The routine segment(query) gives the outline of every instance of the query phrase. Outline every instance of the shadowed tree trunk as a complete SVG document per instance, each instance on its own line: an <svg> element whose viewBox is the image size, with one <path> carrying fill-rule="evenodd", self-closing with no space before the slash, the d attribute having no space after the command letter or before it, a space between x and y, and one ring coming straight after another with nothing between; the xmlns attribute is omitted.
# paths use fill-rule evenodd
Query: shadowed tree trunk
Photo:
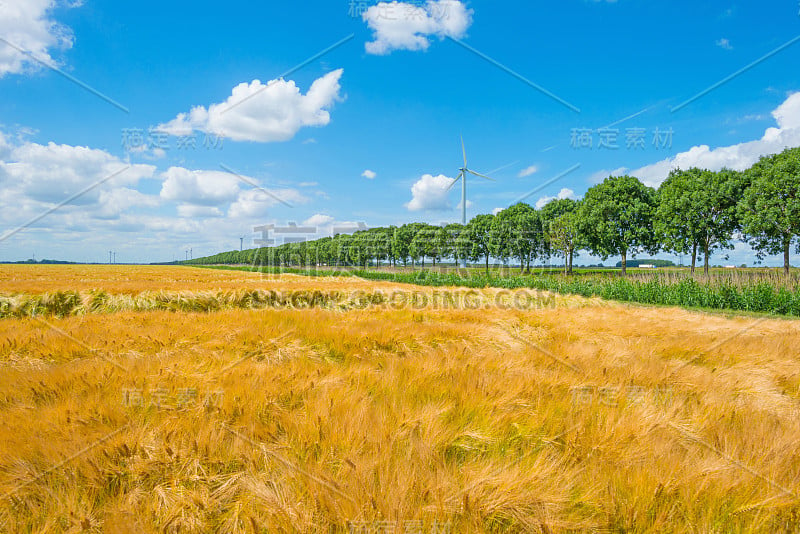
<svg viewBox="0 0 800 534"><path fill-rule="evenodd" d="M789 277L790 271L790 254L791 240L787 240L784 245L784 274Z"/></svg>

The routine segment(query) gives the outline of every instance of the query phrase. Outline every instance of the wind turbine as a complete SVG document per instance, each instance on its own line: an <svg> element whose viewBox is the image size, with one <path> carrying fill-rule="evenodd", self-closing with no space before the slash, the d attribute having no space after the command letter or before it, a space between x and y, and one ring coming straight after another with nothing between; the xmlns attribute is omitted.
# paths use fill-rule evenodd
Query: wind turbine
<svg viewBox="0 0 800 534"><path fill-rule="evenodd" d="M449 191L460 179L462 182L462 224L466 225L467 222L466 217L466 189L467 175L468 173L494 182L495 180L484 175L471 170L467 166L467 161L463 137L463 134L461 137L462 150L464 165L463 167L459 169L459 173L457 177L448 187L446 191Z"/></svg>
<svg viewBox="0 0 800 534"><path fill-rule="evenodd" d="M449 191L460 179L462 183L462 198L461 202L462 206L462 225L466 226L467 222L466 213L466 189L467 175L468 173L494 182L494 179L471 170L467 166L467 161L463 137L461 134L462 153L463 155L464 166L459 169L459 174L448 187L446 191ZM462 268L466 268L466 258L462 258Z"/></svg>

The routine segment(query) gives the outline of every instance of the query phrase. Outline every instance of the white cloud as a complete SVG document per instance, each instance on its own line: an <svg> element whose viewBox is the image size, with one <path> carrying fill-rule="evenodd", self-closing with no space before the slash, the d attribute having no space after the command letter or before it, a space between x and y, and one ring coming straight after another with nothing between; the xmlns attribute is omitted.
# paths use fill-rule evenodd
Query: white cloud
<svg viewBox="0 0 800 534"><path fill-rule="evenodd" d="M223 216L223 212L217 207L213 206L201 206L189 204L182 204L178 206L178 215L182 218L215 218Z"/></svg>
<svg viewBox="0 0 800 534"><path fill-rule="evenodd" d="M589 176L588 181L591 185L595 185L601 183L610 176L621 176L626 174L629 169L625 167L621 167L613 170L608 170L604 169L594 173Z"/></svg>
<svg viewBox="0 0 800 534"><path fill-rule="evenodd" d="M536 203L536 208L540 209L550 202L557 199L560 200L567 199L578 200L573 190L567 188L563 188L556 197L543 197L539 199Z"/></svg>
<svg viewBox="0 0 800 534"><path fill-rule="evenodd" d="M228 212L228 216L234 218L242 218L265 217L268 213L268 209L280 204L282 201L294 205L306 203L310 200L297 190L289 188L277 189L272 189L260 188L258 189L250 189L241 191L236 201L231 204Z"/></svg>
<svg viewBox="0 0 800 534"><path fill-rule="evenodd" d="M375 179L377 175L378 174L373 171L368 169L363 172L361 176L371 180Z"/></svg>
<svg viewBox="0 0 800 534"><path fill-rule="evenodd" d="M135 207L157 207L159 204L159 198L153 195L144 194L134 189L128 188L117 188L109 190L101 191L99 195L99 209L94 217L99 219L118 220L126 212Z"/></svg>
<svg viewBox="0 0 800 534"><path fill-rule="evenodd" d="M303 222L303 226L314 226L316 227L328 225L334 221L334 217L322 214L315 214Z"/></svg>
<svg viewBox="0 0 800 534"><path fill-rule="evenodd" d="M368 54L384 55L394 50L426 50L430 45L430 36L460 38L464 36L472 21L473 10L467 8L462 2L455 0L429 0L425 5L418 5L402 2L381 2L369 8L361 16L373 33L373 41L365 43L365 48Z"/></svg>
<svg viewBox="0 0 800 534"><path fill-rule="evenodd" d="M535 164L526 168L519 172L518 177L521 178L530 176L538 172L538 168Z"/></svg>
<svg viewBox="0 0 800 534"><path fill-rule="evenodd" d="M50 143L43 145L28 142L17 135L0 132L1 147L0 166L0 205L8 208L0 211L0 225L7 230L17 229L31 220L37 219L9 237L2 252L4 260L26 259L34 250L39 257L80 261L103 261L109 249L118 251L117 261L167 261L184 258L184 251L192 246L196 257L239 247L238 235L253 224L276 222L271 208L279 202L263 190L250 188L248 184L225 181L234 176L214 171L192 170L176 167L159 174L152 165L132 165L124 173L98 185L94 184L129 164L101 150ZM296 206L309 200L288 185L281 189L270 189L269 193ZM161 179L163 195L144 192L141 182ZM56 204L89 187L87 193L47 214Z"/></svg>
<svg viewBox="0 0 800 534"><path fill-rule="evenodd" d="M0 35L15 46L27 51L46 63L57 64L51 55L54 49L70 49L74 41L70 29L58 23L51 18L51 11L57 4L56 0L1 0L0 5ZM0 43L0 78L7 74L13 74L41 68L39 63L5 43ZM65 5L58 2L59 7L76 7L80 4Z"/></svg>
<svg viewBox="0 0 800 534"><path fill-rule="evenodd" d="M309 200L296 189L290 188L275 189L261 188L252 188L231 173L209 170L191 170L180 167L172 167L160 175L164 181L160 193L161 199L178 202L178 214L182 217L220 217L224 214L223 209L228 205L228 215L233 218L246 217L263 217L267 209L278 205L281 201L291 204L302 204ZM251 182L256 182L254 178L244 177Z"/></svg>
<svg viewBox="0 0 800 534"><path fill-rule="evenodd" d="M495 215L496 215L503 211L505 209L503 208L497 207L492 210L492 214Z"/></svg>
<svg viewBox="0 0 800 534"><path fill-rule="evenodd" d="M215 206L236 200L240 192L239 181L237 177L230 173L218 171L190 170L179 167L172 167L160 175L164 179L160 195L163 199L201 206Z"/></svg>
<svg viewBox="0 0 800 534"><path fill-rule="evenodd" d="M677 168L685 169L693 167L705 168L716 171L724 167L742 171L753 165L761 156L781 152L786 148L800 146L800 91L790 95L772 114L778 126L768 128L760 139L753 141L712 149L707 145L696 146L675 156L635 170L630 173L642 180L645 184L656 187L666 178L671 170Z"/></svg>
<svg viewBox="0 0 800 534"><path fill-rule="evenodd" d="M193 107L189 113L181 113L174 119L157 127L161 131L178 136L188 135L196 130L240 141L273 142L291 140L302 127L319 127L328 125L331 121L329 110L336 100L340 100L340 79L343 73L343 68L331 72L313 82L305 96L294 82L281 79L262 84L258 79L248 84L244 82L233 88L231 96L223 103Z"/></svg>
<svg viewBox="0 0 800 534"><path fill-rule="evenodd" d="M443 211L453 209L448 199L448 193L447 188L453 183L453 179L443 175L433 176L430 174L424 174L411 188L412 196L412 200L404 206L410 211L435 210Z"/></svg>
<svg viewBox="0 0 800 534"><path fill-rule="evenodd" d="M153 166L140 164L130 165L102 150L79 146L59 145L52 142L46 145L27 142L11 148L6 145L6 159L0 162L0 181L8 180L6 187L24 194L28 198L39 202L50 203L60 202L80 191L102 181L104 182L73 201L76 204L90 204L97 201L101 192L110 188L136 184L140 179L152 177L155 170Z"/></svg>
<svg viewBox="0 0 800 534"><path fill-rule="evenodd" d="M141 193L134 188L141 180L154 177L155 167L148 165L131 165L102 150L51 143L44 145L25 141L23 136L11 142L12 136L0 132L0 204L8 208L0 211L0 225L9 229L26 226L14 239L20 239L19 245L28 243L31 233L46 231L54 236L59 232L70 231L76 232L107 231L108 225L120 220L126 211L134 208L158 206L158 196ZM60 237L52 237L56 242Z"/></svg>
<svg viewBox="0 0 800 534"><path fill-rule="evenodd" d="M166 158L166 151L162 148L143 144L134 147L130 147L126 150L130 153L139 155L145 159L150 160L156 160Z"/></svg>
<svg viewBox="0 0 800 534"><path fill-rule="evenodd" d="M715 45L721 48L728 50L732 50L733 48L728 38L721 38L715 42Z"/></svg>
<svg viewBox="0 0 800 534"><path fill-rule="evenodd" d="M0 130L0 158L6 158L10 152L12 147L7 140L5 134Z"/></svg>

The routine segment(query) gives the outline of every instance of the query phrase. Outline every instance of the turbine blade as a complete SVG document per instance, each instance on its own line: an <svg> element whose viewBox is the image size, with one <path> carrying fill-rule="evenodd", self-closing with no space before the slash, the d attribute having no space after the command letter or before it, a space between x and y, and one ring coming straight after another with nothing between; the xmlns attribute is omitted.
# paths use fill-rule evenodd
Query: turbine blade
<svg viewBox="0 0 800 534"><path fill-rule="evenodd" d="M464 144L463 135L461 135L462 152L464 161L464 166L466 169L467 165L467 161Z"/></svg>
<svg viewBox="0 0 800 534"><path fill-rule="evenodd" d="M489 177L471 170L467 169L467 173L468 172L476 176L492 181L497 181L494 179Z"/></svg>
<svg viewBox="0 0 800 534"><path fill-rule="evenodd" d="M463 173L460 173L458 177L454 179L450 185L446 188L445 192L449 192L460 179L462 179L463 175Z"/></svg>

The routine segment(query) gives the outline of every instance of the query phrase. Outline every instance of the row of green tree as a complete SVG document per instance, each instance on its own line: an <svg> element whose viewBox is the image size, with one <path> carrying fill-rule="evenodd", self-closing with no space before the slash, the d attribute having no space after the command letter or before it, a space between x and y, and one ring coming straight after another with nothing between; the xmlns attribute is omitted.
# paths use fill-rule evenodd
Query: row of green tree
<svg viewBox="0 0 800 534"><path fill-rule="evenodd" d="M800 251L800 147L762 158L744 173L724 168L717 172L696 168L672 171L658 189L648 187L632 176L611 177L589 189L582 200L561 199L550 202L538 210L526 203L518 203L496 214L479 214L466 225L433 226L421 223L370 229L350 235L343 234L300 243L288 243L275 247L223 253L189 262L199 264L250 264L276 266L368 266L383 263L425 266L426 259L433 265L444 260L482 262L488 272L490 257L506 262L513 260L525 271L537 260L544 263L554 256L563 258L566 274L572 271L573 257L582 249L604 259L619 255L624 275L628 259L642 253L654 254L660 251L691 255L693 273L700 253L704 259L704 272L708 272L710 255L719 250L732 249L736 239L748 242L762 260L766 255L783 254L785 273L789 272L791 246Z"/></svg>

